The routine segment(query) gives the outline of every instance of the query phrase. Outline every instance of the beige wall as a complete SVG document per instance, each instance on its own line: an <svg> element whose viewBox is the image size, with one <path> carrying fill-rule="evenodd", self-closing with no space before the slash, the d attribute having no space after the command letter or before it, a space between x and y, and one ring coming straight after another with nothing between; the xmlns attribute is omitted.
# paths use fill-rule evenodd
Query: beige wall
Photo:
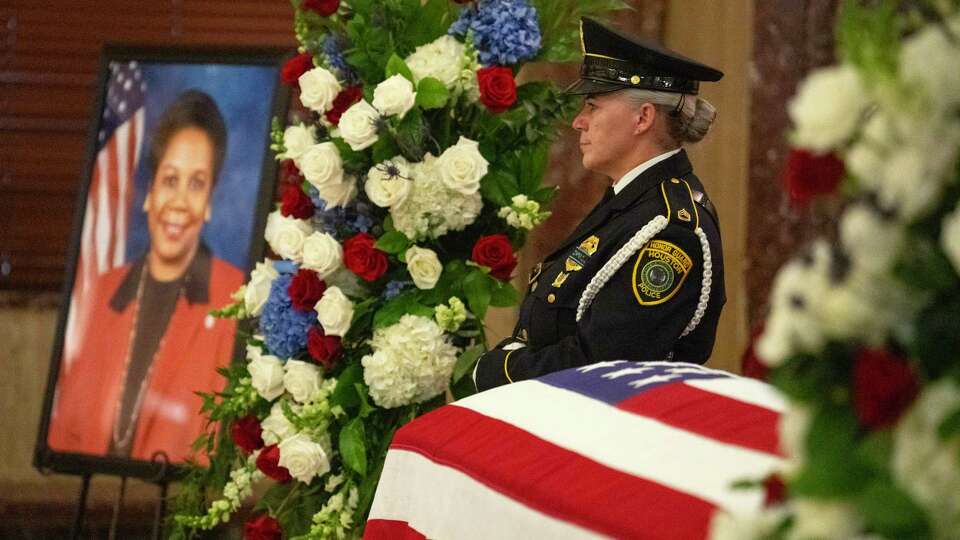
<svg viewBox="0 0 960 540"><path fill-rule="evenodd" d="M749 72L753 31L753 4L747 0L672 0L667 11L665 40L668 47L722 70L726 76L718 83L703 83L700 94L715 105L719 112L716 122L705 140L689 149L696 173L702 180L718 210L723 238L727 303L722 316L713 355L708 366L739 372L740 356L748 341L744 271L746 236L746 206L749 151Z"/></svg>

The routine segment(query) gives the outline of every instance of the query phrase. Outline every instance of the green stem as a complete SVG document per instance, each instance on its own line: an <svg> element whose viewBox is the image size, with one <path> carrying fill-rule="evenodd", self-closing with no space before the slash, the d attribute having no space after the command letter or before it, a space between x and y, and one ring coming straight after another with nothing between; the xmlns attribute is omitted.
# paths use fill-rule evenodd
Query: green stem
<svg viewBox="0 0 960 540"><path fill-rule="evenodd" d="M294 494L298 491L302 484L298 482L288 493L275 512L276 517L277 516L281 515L283 509Z"/></svg>

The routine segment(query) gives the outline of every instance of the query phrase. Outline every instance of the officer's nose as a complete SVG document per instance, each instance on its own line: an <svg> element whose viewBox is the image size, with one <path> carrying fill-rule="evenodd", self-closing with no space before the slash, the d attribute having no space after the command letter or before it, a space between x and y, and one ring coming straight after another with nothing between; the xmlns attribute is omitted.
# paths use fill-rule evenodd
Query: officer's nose
<svg viewBox="0 0 960 540"><path fill-rule="evenodd" d="M587 124L583 114L583 109L574 119L572 125L573 128L578 131L585 131L587 128Z"/></svg>

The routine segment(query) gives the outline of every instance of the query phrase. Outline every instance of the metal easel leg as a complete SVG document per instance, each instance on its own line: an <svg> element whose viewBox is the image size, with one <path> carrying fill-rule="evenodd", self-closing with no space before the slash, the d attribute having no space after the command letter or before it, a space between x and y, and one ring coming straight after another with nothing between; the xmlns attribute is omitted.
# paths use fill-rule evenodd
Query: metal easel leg
<svg viewBox="0 0 960 540"><path fill-rule="evenodd" d="M82 478L82 483L75 513L74 522L72 527L70 536L71 540L79 540L81 534L85 515L86 503L89 491L90 482L92 474L84 474Z"/></svg>
<svg viewBox="0 0 960 540"><path fill-rule="evenodd" d="M121 483L117 498L115 501L108 538L111 540L116 540L116 533L118 525L119 517L122 508L127 482L127 477L121 477Z"/></svg>

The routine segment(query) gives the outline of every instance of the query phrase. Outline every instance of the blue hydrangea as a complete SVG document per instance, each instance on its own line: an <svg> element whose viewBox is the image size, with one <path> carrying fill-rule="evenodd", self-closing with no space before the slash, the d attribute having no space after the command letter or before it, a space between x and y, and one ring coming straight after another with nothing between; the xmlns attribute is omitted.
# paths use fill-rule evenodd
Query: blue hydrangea
<svg viewBox="0 0 960 540"><path fill-rule="evenodd" d="M348 46L344 38L333 35L328 35L323 43L323 55L328 66L336 71L339 79L349 85L354 85L359 83L359 78L347 61L342 51Z"/></svg>
<svg viewBox="0 0 960 540"><path fill-rule="evenodd" d="M487 65L495 64L507 66L536 57L541 45L541 34L536 10L525 0L479 0L476 4L463 10L458 20L451 25L449 34L464 37L468 32L472 32L474 46L478 52L480 63Z"/></svg>
<svg viewBox="0 0 960 540"><path fill-rule="evenodd" d="M311 186L308 193L316 209L313 225L315 229L330 234L339 240L343 240L361 232L369 232L375 221L369 216L370 206L358 201L346 207L338 207L328 210L326 208L326 202L317 195L316 189Z"/></svg>
<svg viewBox="0 0 960 540"><path fill-rule="evenodd" d="M394 280L386 283L383 293L383 299L389 300L399 295L405 287L407 288L413 285L413 281L406 281Z"/></svg>
<svg viewBox="0 0 960 540"><path fill-rule="evenodd" d="M260 318L260 330L265 338L265 344L269 352L283 360L290 358L305 348L307 343L307 336L309 328L316 323L316 311L302 312L293 308L287 289L293 278L291 274L284 273L279 275L272 283L270 293Z"/></svg>

